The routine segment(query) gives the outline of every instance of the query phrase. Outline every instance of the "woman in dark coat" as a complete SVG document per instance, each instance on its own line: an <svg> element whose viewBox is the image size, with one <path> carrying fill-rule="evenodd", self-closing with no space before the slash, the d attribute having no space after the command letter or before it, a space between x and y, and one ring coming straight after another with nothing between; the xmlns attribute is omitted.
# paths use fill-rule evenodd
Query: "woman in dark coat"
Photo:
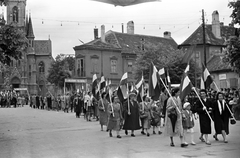
<svg viewBox="0 0 240 158"><path fill-rule="evenodd" d="M108 120L108 106L109 104L107 99L106 98L106 94L104 91L101 96L101 98L98 103L99 115L100 120L99 120L101 127L101 131L103 131L103 126L107 126Z"/></svg>
<svg viewBox="0 0 240 158"><path fill-rule="evenodd" d="M128 101L125 102L124 107L124 111L125 115L124 113L125 118L123 119L125 119L123 127L124 131L125 129L125 133L127 136L128 132L127 130L131 130L131 136L134 137L135 137L134 132L134 130L138 130L141 129L139 119L139 106L136 100L136 94L134 93L130 93L129 96L130 100L129 98L129 104L128 106Z"/></svg>
<svg viewBox="0 0 240 158"><path fill-rule="evenodd" d="M231 115L227 107L226 102L224 99L224 97L223 93L219 92L217 95L216 100L214 103L213 109L214 123L215 130L216 132L214 136L213 136L218 142L217 134L222 134L224 142L226 143L228 142L226 136L227 135L229 134L229 119Z"/></svg>
<svg viewBox="0 0 240 158"><path fill-rule="evenodd" d="M207 95L206 90L202 89L201 91L200 89L200 95L202 103L203 101L204 107L199 100L196 103L195 110L199 115L200 129L201 135L199 139L204 142L205 141L207 145L211 145L210 141L208 141L208 134L211 134L211 120L208 115L206 111L206 109L211 116L212 112L212 102L208 99L206 95ZM205 135L205 139L204 141L203 135Z"/></svg>
<svg viewBox="0 0 240 158"><path fill-rule="evenodd" d="M75 98L73 102L74 102L75 111L76 115L76 118L80 118L80 115L82 111L83 104L84 104L83 100L82 95L78 94Z"/></svg>

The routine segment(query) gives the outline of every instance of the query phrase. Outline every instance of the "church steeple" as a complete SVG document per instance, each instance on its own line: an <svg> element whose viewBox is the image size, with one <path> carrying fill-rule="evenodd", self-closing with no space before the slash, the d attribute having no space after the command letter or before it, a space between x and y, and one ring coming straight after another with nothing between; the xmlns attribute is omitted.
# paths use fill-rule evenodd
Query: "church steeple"
<svg viewBox="0 0 240 158"><path fill-rule="evenodd" d="M34 40L35 36L34 35L32 22L31 18L31 14L29 14L29 19L27 27L27 38L33 40Z"/></svg>

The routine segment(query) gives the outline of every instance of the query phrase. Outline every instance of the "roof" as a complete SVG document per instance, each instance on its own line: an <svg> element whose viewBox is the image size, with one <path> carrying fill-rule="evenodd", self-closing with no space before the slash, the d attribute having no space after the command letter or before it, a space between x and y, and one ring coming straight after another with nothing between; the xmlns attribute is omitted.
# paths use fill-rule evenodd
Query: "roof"
<svg viewBox="0 0 240 158"><path fill-rule="evenodd" d="M31 17L30 15L28 24L27 29L28 29L27 32L27 38L35 38L33 31L33 27Z"/></svg>
<svg viewBox="0 0 240 158"><path fill-rule="evenodd" d="M224 56L222 55L214 55L209 61L207 64L208 70L211 72L222 71L231 70L230 64L226 62L223 61Z"/></svg>
<svg viewBox="0 0 240 158"><path fill-rule="evenodd" d="M143 35L135 34L131 34L115 32L110 30L106 34L106 42L110 43L113 45L122 49L122 53L125 53L136 54L140 52L146 51L150 49L158 50L159 49L163 48L166 50L173 51L171 50L176 50L178 45L177 44L172 38L168 38L153 36Z"/></svg>
<svg viewBox="0 0 240 158"><path fill-rule="evenodd" d="M51 41L52 40L34 40L34 46L35 54L38 55L50 55L52 54Z"/></svg>
<svg viewBox="0 0 240 158"><path fill-rule="evenodd" d="M206 44L215 45L224 45L225 40L229 38L229 37L234 35L235 33L235 28L231 26L220 26L221 34L221 39L215 37L215 36L212 32L212 25L208 24L209 25L205 25L206 39ZM188 45L199 44L203 44L203 32L202 25L200 25L181 45Z"/></svg>
<svg viewBox="0 0 240 158"><path fill-rule="evenodd" d="M86 48L91 49L108 49L112 50L116 49L120 49L120 47L107 43L101 41L101 39L96 39L94 40L89 42L78 46L75 46L74 49L75 50L88 49Z"/></svg>

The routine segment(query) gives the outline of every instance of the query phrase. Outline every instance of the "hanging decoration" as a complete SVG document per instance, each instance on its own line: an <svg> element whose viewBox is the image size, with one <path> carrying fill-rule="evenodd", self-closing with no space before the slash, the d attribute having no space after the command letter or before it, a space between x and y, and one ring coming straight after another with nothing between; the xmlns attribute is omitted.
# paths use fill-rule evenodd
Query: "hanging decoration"
<svg viewBox="0 0 240 158"><path fill-rule="evenodd" d="M91 1L96 1L106 3L111 4L115 6L127 6L139 4L143 3L152 2L161 2L161 0L93 0Z"/></svg>

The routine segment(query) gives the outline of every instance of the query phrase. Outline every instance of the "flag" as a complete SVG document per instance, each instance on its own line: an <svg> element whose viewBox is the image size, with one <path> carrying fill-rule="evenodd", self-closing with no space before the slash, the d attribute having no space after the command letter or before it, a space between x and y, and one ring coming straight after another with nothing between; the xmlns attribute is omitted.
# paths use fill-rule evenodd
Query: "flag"
<svg viewBox="0 0 240 158"><path fill-rule="evenodd" d="M136 83L136 88L138 91L137 96L137 100L138 102L142 102L142 98L144 94L144 88L143 90L144 86L144 79L142 74L142 78L141 76L140 81L139 79Z"/></svg>
<svg viewBox="0 0 240 158"><path fill-rule="evenodd" d="M201 77L200 81L201 79L200 88L201 89L205 89L205 85L203 79L203 77Z"/></svg>
<svg viewBox="0 0 240 158"><path fill-rule="evenodd" d="M125 73L124 74L121 79L120 82L117 92L117 94L119 98L120 101L123 102L125 98L126 99L128 95L128 88L130 87L127 87L127 79L128 77L127 72Z"/></svg>
<svg viewBox="0 0 240 158"><path fill-rule="evenodd" d="M120 85L123 85L127 83L127 80L128 76L127 72L125 73L124 73L120 81Z"/></svg>
<svg viewBox="0 0 240 158"><path fill-rule="evenodd" d="M93 96L96 96L96 92L97 80L97 75L95 74L93 75L92 84L92 92Z"/></svg>
<svg viewBox="0 0 240 158"><path fill-rule="evenodd" d="M202 64L203 68L203 79L205 87L205 89L211 88L210 87L211 83L213 83L213 80L207 68Z"/></svg>
<svg viewBox="0 0 240 158"><path fill-rule="evenodd" d="M161 78L164 79L165 79L166 75L165 77L165 69L163 68L158 71L158 72Z"/></svg>
<svg viewBox="0 0 240 158"><path fill-rule="evenodd" d="M98 90L101 90L105 88L106 86L106 82L104 76L101 76L100 85L100 89Z"/></svg>
<svg viewBox="0 0 240 158"><path fill-rule="evenodd" d="M167 68L167 74L166 72L167 76L166 74L167 78L167 83L169 88L171 88L171 82L169 72Z"/></svg>
<svg viewBox="0 0 240 158"><path fill-rule="evenodd" d="M180 89L180 99L183 100L184 100L185 97L190 93L191 93L192 88L193 86L188 76L186 75L188 74L183 73L183 78L181 82Z"/></svg>
<svg viewBox="0 0 240 158"><path fill-rule="evenodd" d="M190 68L190 67L188 62L186 69L185 67L184 73L188 74L187 73L189 72Z"/></svg>
<svg viewBox="0 0 240 158"><path fill-rule="evenodd" d="M156 67L155 67L153 63L152 62L150 66L149 79L149 96L154 100L158 100L160 95L160 87L158 82L160 78Z"/></svg>
<svg viewBox="0 0 240 158"><path fill-rule="evenodd" d="M184 55L182 59L182 63L189 63L189 61L190 61L194 51L193 51L196 46L197 45L191 45L187 51Z"/></svg>

